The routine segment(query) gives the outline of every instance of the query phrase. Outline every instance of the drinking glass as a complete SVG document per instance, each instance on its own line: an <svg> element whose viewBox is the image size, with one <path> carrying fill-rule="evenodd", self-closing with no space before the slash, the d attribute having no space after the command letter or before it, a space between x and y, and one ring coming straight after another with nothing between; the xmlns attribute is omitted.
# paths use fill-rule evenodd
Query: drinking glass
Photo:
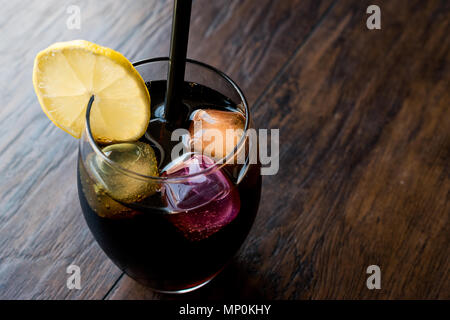
<svg viewBox="0 0 450 320"><path fill-rule="evenodd" d="M110 259L129 276L158 292L171 293L180 293L192 291L206 284L223 269L240 247L248 234L257 213L261 190L260 164L257 160L252 162L250 152L246 152L244 164L230 164L230 159L234 159L243 150L249 150L250 140L247 134L252 126L249 109L245 97L237 85L224 73L206 64L188 59L186 64L185 81L193 85L199 84L217 91L232 101L240 110L245 119L244 135L232 152L227 155L223 161L210 162L193 173L172 176L164 175L157 177L134 172L109 156L93 138L91 129L88 124L80 140L77 175L79 199L86 222L97 242ZM169 58L154 58L133 64L146 83L167 80ZM150 84L152 120L162 107L163 101L164 92L153 92ZM176 204L164 200L162 194L183 193L183 201ZM251 149L258 147L254 140ZM87 112L87 123L89 124L89 112ZM130 143L129 148L136 147Z"/></svg>

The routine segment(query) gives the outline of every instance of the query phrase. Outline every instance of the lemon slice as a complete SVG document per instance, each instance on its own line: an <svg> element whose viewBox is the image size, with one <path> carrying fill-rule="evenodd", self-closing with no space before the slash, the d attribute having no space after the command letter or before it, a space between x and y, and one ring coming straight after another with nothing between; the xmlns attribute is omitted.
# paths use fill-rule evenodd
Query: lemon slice
<svg viewBox="0 0 450 320"><path fill-rule="evenodd" d="M37 55L34 63L33 82L36 94L44 112L54 124L76 138L80 138L85 125L85 114L90 97L94 95L94 102L91 109L90 122L93 135L96 141L106 143L132 141L139 139L146 131L150 117L150 97L144 81L132 64L121 54L111 49L83 40L56 43L44 50Z"/></svg>

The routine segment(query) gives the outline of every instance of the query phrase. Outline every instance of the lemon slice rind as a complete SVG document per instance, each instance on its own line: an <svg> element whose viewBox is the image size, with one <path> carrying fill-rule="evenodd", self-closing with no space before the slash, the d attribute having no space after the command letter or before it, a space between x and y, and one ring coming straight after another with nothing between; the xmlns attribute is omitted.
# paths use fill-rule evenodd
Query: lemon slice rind
<svg viewBox="0 0 450 320"><path fill-rule="evenodd" d="M84 40L55 43L37 55L34 63L33 76L33 83L35 91L42 109L48 117L55 125L76 138L80 138L85 126L85 112L90 98L93 94L95 98L92 108L90 121L93 135L96 141L105 143L116 142L134 141L140 138L146 131L150 117L150 97L144 81L132 64L120 53Z"/></svg>

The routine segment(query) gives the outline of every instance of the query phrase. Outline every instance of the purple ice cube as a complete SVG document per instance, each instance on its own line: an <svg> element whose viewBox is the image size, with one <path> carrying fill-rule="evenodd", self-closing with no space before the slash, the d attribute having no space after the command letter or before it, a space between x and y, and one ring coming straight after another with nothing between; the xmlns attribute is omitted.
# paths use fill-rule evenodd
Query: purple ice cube
<svg viewBox="0 0 450 320"><path fill-rule="evenodd" d="M162 191L169 208L173 213L167 215L168 219L180 230L187 239L194 241L205 239L232 221L238 213L240 208L240 201L238 192L227 177L219 169L212 169L210 172L181 180L178 182L171 182L164 184ZM190 158L175 165L164 173L163 176L170 177L180 177L196 173L214 165L214 161L206 156L198 155L192 155Z"/></svg>

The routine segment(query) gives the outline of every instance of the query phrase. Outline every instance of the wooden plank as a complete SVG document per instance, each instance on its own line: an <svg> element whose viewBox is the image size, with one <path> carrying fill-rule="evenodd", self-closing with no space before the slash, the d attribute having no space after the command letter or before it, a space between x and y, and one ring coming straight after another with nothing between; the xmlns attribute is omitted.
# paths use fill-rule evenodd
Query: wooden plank
<svg viewBox="0 0 450 320"><path fill-rule="evenodd" d="M280 171L277 175L265 177L261 207L256 223L247 241L230 269L204 289L180 297L184 299L252 298L280 299L323 298L369 299L380 298L440 298L449 299L449 234L448 215L450 211L448 192L450 185L448 170L450 144L449 85L449 4L445 1L380 1L382 12L382 30L370 31L365 27L366 9L371 1L339 1L269 88L254 108L257 122L265 127L281 128ZM108 297L112 299L181 298L156 295L124 276ZM368 290L366 268L374 264L380 266L382 274L381 290Z"/></svg>
<svg viewBox="0 0 450 320"><path fill-rule="evenodd" d="M242 253L249 270L257 271L249 274L251 281L269 284L264 289L267 298L346 298L350 299L375 298L448 298L448 242L449 184L447 167L449 158L449 72L448 1L396 1L382 2L382 31L368 31L365 26L365 10L371 1L340 1L322 25L298 54L266 96L256 112L257 122L281 129L280 170L278 175L265 179L264 203L254 230ZM380 265L382 272L382 290L367 290L365 269L371 264Z"/></svg>
<svg viewBox="0 0 450 320"><path fill-rule="evenodd" d="M217 67L233 78L244 91L250 105L254 103L278 72L308 36L313 28L317 25L330 9L334 1L330 0L290 0L286 1L268 0L222 0L218 1L198 0L193 3L192 24L190 35L188 56L210 64Z"/></svg>

